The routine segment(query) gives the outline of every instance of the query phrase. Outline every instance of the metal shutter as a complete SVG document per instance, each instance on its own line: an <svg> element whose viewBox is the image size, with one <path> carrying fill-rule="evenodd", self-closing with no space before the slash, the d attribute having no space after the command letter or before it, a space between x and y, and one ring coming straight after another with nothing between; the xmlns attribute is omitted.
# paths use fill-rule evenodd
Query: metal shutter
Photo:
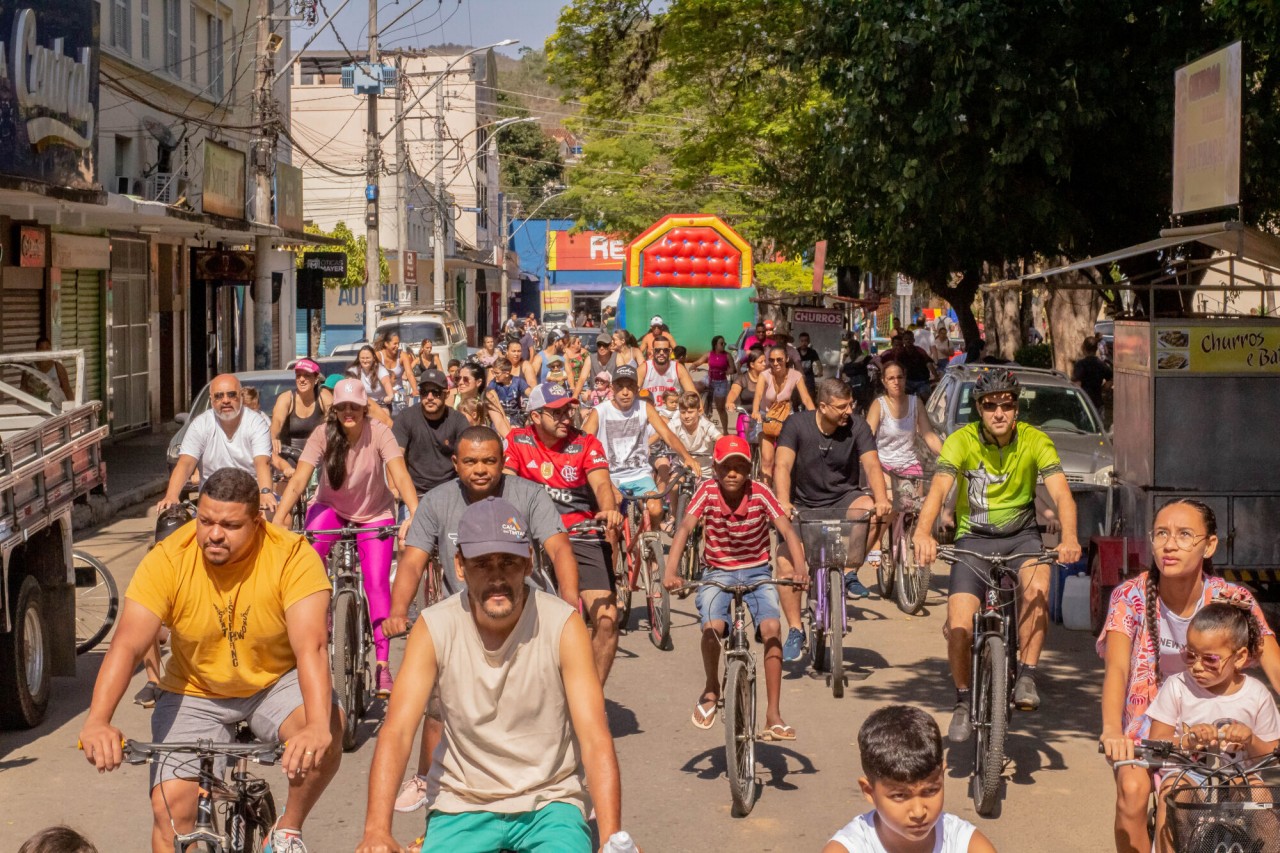
<svg viewBox="0 0 1280 853"><path fill-rule="evenodd" d="M4 291L0 307L0 351L7 353L35 351L36 342L43 332L43 311L44 291L40 289L16 289Z"/></svg>
<svg viewBox="0 0 1280 853"><path fill-rule="evenodd" d="M85 399L103 401L102 364L102 297L101 274L98 270L64 270L62 274L61 299L62 349L80 348L85 352ZM73 364L67 364L73 388L76 381Z"/></svg>
<svg viewBox="0 0 1280 853"><path fill-rule="evenodd" d="M149 343L148 244L143 241L112 238L111 297L111 356L109 362L111 390L109 405L112 432L117 434L149 425L148 385L149 379Z"/></svg>
<svg viewBox="0 0 1280 853"><path fill-rule="evenodd" d="M281 325L280 301L276 300L271 307L271 359L267 369L281 369L283 365L281 358L281 341L284 336L284 331Z"/></svg>

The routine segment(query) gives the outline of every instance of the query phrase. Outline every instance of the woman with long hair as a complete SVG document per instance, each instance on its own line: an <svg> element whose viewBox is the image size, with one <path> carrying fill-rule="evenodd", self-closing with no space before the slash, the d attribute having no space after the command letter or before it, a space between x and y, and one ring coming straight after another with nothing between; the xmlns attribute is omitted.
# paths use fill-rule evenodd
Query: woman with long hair
<svg viewBox="0 0 1280 853"><path fill-rule="evenodd" d="M295 388L278 396L274 404L271 421L271 433L273 441L273 465L286 477L292 477L294 470L294 465L282 457L280 450L286 445L300 452L313 431L323 423L332 403L332 392L321 385L322 370L316 362L308 358L298 359L294 366Z"/></svg>
<svg viewBox="0 0 1280 853"><path fill-rule="evenodd" d="M401 349L399 332L387 331L379 340L375 338L375 347L377 351L379 364L391 373L393 389L401 393L407 404L409 398L418 396L417 382L413 372L414 359L408 351Z"/></svg>
<svg viewBox="0 0 1280 853"><path fill-rule="evenodd" d="M359 350L348 371L353 377L361 382L370 405L370 414L389 428L391 425L390 405L394 398L394 391L390 372L379 362L377 352L373 346L366 344Z"/></svg>
<svg viewBox="0 0 1280 853"><path fill-rule="evenodd" d="M746 412L738 416L736 427L737 434L752 443L757 443L758 429L752 428L757 424L749 417L753 407L758 380L766 373L766 356L762 349L752 349L747 358L745 371L736 375L731 384L726 401L726 409L742 408Z"/></svg>
<svg viewBox="0 0 1280 853"><path fill-rule="evenodd" d="M604 368L612 373L615 368L624 365L629 365L637 368L644 359L638 342L632 334L624 329L616 329L613 334L613 346L611 358L611 365Z"/></svg>
<svg viewBox="0 0 1280 853"><path fill-rule="evenodd" d="M479 365L469 361L460 366L457 382L457 388L452 400L452 407L466 415L469 410L468 419L472 425L491 427L503 437L511 430L511 425L497 393L487 387L487 378L485 369Z"/></svg>
<svg viewBox="0 0 1280 853"><path fill-rule="evenodd" d="M790 366L787 351L784 346L774 346L767 351L767 362L768 370L757 379L751 418L761 424L761 476L766 485L772 486L772 468L777 437L781 424L793 411L792 397L797 393L805 410L812 411L815 407L801 372ZM770 421L778 425L771 429Z"/></svg>
<svg viewBox="0 0 1280 853"><path fill-rule="evenodd" d="M1250 591L1211 574L1211 558L1219 543L1215 514L1207 504L1191 499L1172 499L1157 511L1150 535L1153 563L1150 570L1118 586L1112 594L1105 624L1096 645L1106 664L1102 693L1102 733L1099 739L1109 761L1133 760L1135 740L1148 737L1151 721L1146 714L1161 685L1172 674L1189 671L1184 655L1189 624L1198 611L1218 597L1247 604L1263 636L1258 662L1273 690L1280 690L1280 646ZM1117 852L1148 853L1152 844L1147 825L1147 810L1154 783L1152 771L1128 765L1116 771L1115 839Z"/></svg>
<svg viewBox="0 0 1280 853"><path fill-rule="evenodd" d="M351 526L378 528L395 525L395 499L388 485L388 479L410 510L399 534L403 537L417 508L417 494L407 470L402 451L389 428L368 416L372 407L363 385L357 379L344 379L336 386L333 403L323 425L311 433L278 507L274 522L287 528L291 511L317 467L321 472L315 501L306 514L306 530L328 530ZM393 684L389 666L389 643L380 628L390 609L390 572L396 537L379 538L368 533L356 536L362 576L374 636L377 693L388 697ZM337 537L317 536L314 545L321 558L326 559Z"/></svg>
<svg viewBox="0 0 1280 853"><path fill-rule="evenodd" d="M707 410L717 412L720 416L724 431L729 432L729 424L727 410L727 400L730 390L731 379L737 372L733 359L728 355L726 341L722 335L712 337L710 351L705 354L686 367L690 372L705 364L707 368L707 395L708 399Z"/></svg>
<svg viewBox="0 0 1280 853"><path fill-rule="evenodd" d="M417 354L413 362L413 374L417 381L425 371L434 369L444 372L445 367L439 355L433 352L433 342L428 339L423 339Z"/></svg>

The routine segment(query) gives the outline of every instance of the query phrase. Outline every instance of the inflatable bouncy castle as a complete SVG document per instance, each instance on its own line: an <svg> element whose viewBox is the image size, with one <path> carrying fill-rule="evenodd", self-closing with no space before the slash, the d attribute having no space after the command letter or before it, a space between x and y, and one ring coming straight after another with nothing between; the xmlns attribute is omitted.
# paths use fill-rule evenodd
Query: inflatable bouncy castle
<svg viewBox="0 0 1280 853"><path fill-rule="evenodd" d="M688 348L690 358L699 356L707 350L714 335L724 335L729 346L734 346L745 324L754 323L755 315L751 246L719 217L703 214L672 214L664 217L629 243L625 251L623 293L619 305L619 324L640 339L648 330L651 317L661 316L678 343Z"/></svg>

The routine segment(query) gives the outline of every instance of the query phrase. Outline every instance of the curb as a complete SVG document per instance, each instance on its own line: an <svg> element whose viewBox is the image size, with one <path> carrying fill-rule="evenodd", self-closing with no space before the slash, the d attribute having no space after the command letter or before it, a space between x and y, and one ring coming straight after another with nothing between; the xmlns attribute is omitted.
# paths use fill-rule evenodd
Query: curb
<svg viewBox="0 0 1280 853"><path fill-rule="evenodd" d="M90 495L86 503L73 506L73 531L80 531L103 525L118 515L135 507L164 492L168 483L168 475L159 476L118 494L98 495Z"/></svg>

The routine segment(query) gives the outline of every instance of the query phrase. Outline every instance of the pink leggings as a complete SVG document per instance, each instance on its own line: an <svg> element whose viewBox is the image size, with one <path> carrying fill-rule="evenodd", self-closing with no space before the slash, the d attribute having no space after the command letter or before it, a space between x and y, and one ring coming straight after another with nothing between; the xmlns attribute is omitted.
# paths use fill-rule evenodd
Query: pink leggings
<svg viewBox="0 0 1280 853"><path fill-rule="evenodd" d="M357 546L365 592L368 602L369 616L373 631L377 661L388 662L389 642L383 635L381 623L389 615L390 595L390 570L395 541L395 537L379 538L369 535L357 535ZM329 530L349 526L383 527L394 525L395 521L391 518L360 525L348 522L327 506L317 503L308 508L306 519L306 530ZM332 546L337 540L337 536L321 536L316 538L314 545L322 560L326 560Z"/></svg>

